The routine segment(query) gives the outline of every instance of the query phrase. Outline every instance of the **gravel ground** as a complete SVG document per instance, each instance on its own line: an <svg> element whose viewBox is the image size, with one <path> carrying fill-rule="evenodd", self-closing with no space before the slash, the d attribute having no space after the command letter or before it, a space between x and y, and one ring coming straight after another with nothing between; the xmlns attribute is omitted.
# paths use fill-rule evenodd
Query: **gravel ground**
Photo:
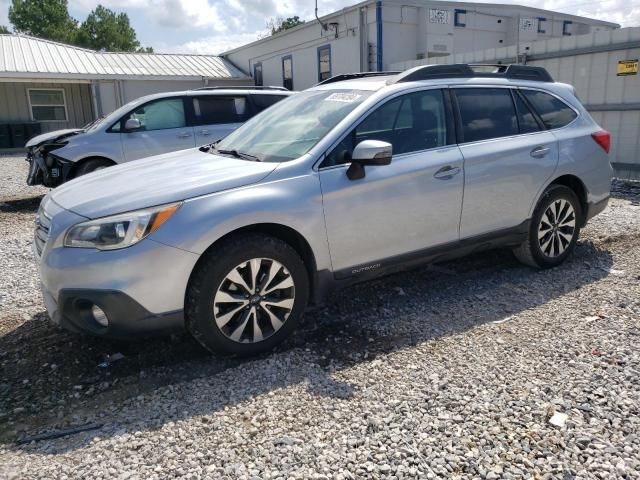
<svg viewBox="0 0 640 480"><path fill-rule="evenodd" d="M519 265L507 251L493 251L353 287L335 295L329 305L306 315L306 323L293 339L272 354L250 360L207 356L188 336L124 344L68 334L49 325L37 288L37 275L30 251L32 221L42 190L23 187L27 164L4 156L0 184L0 478L79 478L158 479L171 477L225 479L334 478L640 478L640 189L637 184L614 183L611 206L585 229L574 255L561 268L540 272ZM100 428L57 439L17 444L19 439L88 423ZM116 351L125 357L104 368L97 365Z"/></svg>

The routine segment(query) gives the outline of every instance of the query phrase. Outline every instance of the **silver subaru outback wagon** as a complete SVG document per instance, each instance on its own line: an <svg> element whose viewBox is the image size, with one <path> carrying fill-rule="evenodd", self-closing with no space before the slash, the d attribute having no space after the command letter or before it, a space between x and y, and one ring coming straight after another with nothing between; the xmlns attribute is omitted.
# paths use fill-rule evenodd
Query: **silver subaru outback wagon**
<svg viewBox="0 0 640 480"><path fill-rule="evenodd" d="M584 223L607 206L612 172L608 157L610 136L594 122L568 85L555 83L544 69L514 65L489 67L462 64L418 67L399 74L364 73L333 77L264 111L219 142L203 148L162 155L86 175L52 191L43 200L37 217L34 247L39 260L43 294L51 319L69 329L118 338L185 327L208 350L247 355L273 348L293 331L309 302L319 303L332 289L425 262L445 260L484 248L510 246L521 261L537 269L558 266L572 252Z"/></svg>

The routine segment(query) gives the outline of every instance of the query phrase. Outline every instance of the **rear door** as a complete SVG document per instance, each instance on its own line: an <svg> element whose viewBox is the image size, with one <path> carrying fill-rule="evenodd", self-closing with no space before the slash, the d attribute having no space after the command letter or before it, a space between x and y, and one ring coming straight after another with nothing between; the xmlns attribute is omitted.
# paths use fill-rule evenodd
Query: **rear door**
<svg viewBox="0 0 640 480"><path fill-rule="evenodd" d="M529 217L530 209L541 188L553 174L558 161L558 148L554 135L546 129L529 108L516 89L493 87L457 87L452 90L458 114L458 141L464 160L465 183L460 232L461 239L504 230L519 226Z"/></svg>
<svg viewBox="0 0 640 480"><path fill-rule="evenodd" d="M214 94L204 95L190 97L194 114L194 126L196 147L215 142L223 138L236 129L250 117L250 106L246 95L222 95Z"/></svg>
<svg viewBox="0 0 640 480"><path fill-rule="evenodd" d="M152 101L137 108L123 119L120 125L124 160L128 161L183 149L195 147L193 128L187 125L185 110L185 99L181 97L170 97ZM133 131L125 131L124 126L128 118L134 118L139 120L141 127Z"/></svg>

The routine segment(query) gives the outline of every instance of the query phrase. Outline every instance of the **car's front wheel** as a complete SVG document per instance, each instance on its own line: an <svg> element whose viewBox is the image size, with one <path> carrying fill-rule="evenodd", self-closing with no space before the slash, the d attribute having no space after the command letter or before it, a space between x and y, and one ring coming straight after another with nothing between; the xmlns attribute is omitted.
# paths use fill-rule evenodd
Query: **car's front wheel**
<svg viewBox="0 0 640 480"><path fill-rule="evenodd" d="M192 276L186 298L186 319L187 327L194 337L209 351L243 355L252 355L269 350L282 341L291 333L302 316L307 303L309 286L308 274L304 262L290 245L276 238L260 234L252 234L231 239L208 252Z"/></svg>
<svg viewBox="0 0 640 480"><path fill-rule="evenodd" d="M527 265L538 268L550 268L558 265L566 259L574 248L580 232L580 220L582 216L581 205L574 191L564 185L552 185L544 193L538 203L532 217L529 234L527 240L514 249L514 253L521 262Z"/></svg>
<svg viewBox="0 0 640 480"><path fill-rule="evenodd" d="M75 178L85 175L89 173L103 169L114 165L114 163L109 160L101 158L92 158L82 162L76 170L74 177Z"/></svg>

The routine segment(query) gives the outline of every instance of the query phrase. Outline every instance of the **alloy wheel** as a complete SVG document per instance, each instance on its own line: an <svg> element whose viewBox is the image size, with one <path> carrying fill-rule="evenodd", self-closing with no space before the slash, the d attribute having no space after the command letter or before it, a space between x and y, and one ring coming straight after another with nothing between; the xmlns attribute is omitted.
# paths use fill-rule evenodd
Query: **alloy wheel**
<svg viewBox="0 0 640 480"><path fill-rule="evenodd" d="M552 202L547 208L542 216L538 229L538 238L540 249L545 256L554 258L562 255L571 243L575 235L576 229L576 216L575 211L570 202L564 199L559 199Z"/></svg>
<svg viewBox="0 0 640 480"><path fill-rule="evenodd" d="M241 343L257 343L270 337L282 328L292 311L295 299L295 287L293 279L286 267L274 259L266 258L254 258L240 264L230 270L220 284L214 298L213 307L214 318L217 326L226 337L233 341Z"/></svg>

